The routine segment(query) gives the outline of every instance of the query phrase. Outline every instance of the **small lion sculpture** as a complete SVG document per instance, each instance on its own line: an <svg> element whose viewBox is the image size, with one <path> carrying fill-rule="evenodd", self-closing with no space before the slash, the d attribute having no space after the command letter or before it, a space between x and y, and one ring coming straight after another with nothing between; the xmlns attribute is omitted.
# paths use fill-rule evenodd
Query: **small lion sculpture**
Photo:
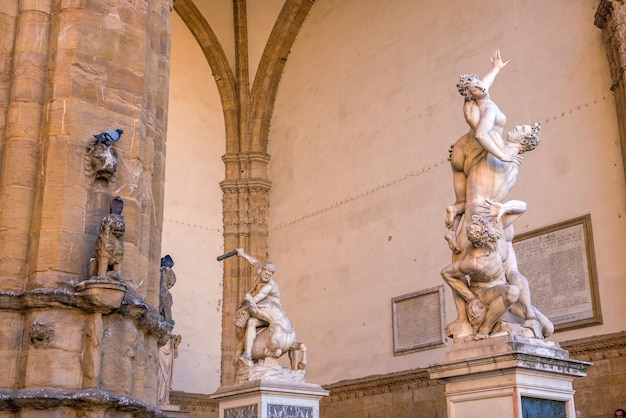
<svg viewBox="0 0 626 418"><path fill-rule="evenodd" d="M89 277L108 278L120 280L121 263L123 258L124 250L124 236L126 227L124 218L121 214L124 204L121 198L118 196L111 200L110 212L101 222L98 236L96 241L95 250L95 257L90 260L89 267Z"/></svg>

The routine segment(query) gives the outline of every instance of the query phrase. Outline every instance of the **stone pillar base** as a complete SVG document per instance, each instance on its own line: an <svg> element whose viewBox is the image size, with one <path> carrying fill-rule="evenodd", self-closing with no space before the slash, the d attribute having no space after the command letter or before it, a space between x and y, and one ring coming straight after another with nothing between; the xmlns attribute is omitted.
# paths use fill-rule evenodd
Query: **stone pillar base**
<svg viewBox="0 0 626 418"><path fill-rule="evenodd" d="M221 387L208 397L219 401L219 418L237 417L252 418L293 417L291 416L319 418L319 401L323 396L327 396L329 392L323 389L320 385L307 383L283 381L274 379L262 379L251 381L243 382Z"/></svg>
<svg viewBox="0 0 626 418"><path fill-rule="evenodd" d="M188 412L186 412L180 411L180 406L176 405L166 404L159 404L158 407L163 413L167 415L168 418L184 418L188 416Z"/></svg>
<svg viewBox="0 0 626 418"><path fill-rule="evenodd" d="M557 343L531 338L507 335L478 341L455 341L452 350L446 354L446 362L428 368L431 379L442 379L445 383L448 418L480 418L490 416L496 416L520 418L524 416L549 416L573 418L575 413L572 382L575 377L584 377L591 363L569 359L568 351L561 349Z"/></svg>

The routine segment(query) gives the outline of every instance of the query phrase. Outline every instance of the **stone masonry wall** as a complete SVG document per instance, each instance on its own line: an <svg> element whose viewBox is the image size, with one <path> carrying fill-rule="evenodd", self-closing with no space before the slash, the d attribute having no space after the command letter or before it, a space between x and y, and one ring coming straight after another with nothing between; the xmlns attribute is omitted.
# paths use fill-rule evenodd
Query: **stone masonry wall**
<svg viewBox="0 0 626 418"><path fill-rule="evenodd" d="M169 63L171 1L5 0L0 3L0 25L4 28L0 46L0 282L0 370L0 412L0 416L109 416L164 416L156 408L159 341L173 328L159 317L160 264ZM107 299L79 287L92 277L87 273L102 219L109 213L111 198L120 195L125 205L122 214L126 224L119 284L127 289L123 301L111 305ZM91 169L92 156L88 152L97 133L119 128L125 132L113 147L118 165L110 179L95 178Z"/></svg>

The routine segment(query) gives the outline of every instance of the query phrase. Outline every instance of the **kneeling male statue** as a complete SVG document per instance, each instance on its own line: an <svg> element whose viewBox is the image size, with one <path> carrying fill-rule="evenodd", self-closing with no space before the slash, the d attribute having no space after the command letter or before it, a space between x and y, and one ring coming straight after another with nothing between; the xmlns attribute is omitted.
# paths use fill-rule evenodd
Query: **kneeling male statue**
<svg viewBox="0 0 626 418"><path fill-rule="evenodd" d="M245 252L242 248L237 248L237 255L245 259L257 269L252 289L247 292L235 316L235 325L237 329L237 341L236 362L240 362L249 367L256 365L268 364L268 360L277 359L285 353L289 354L292 369L304 370L306 362L305 352L306 348L303 343L296 341L296 334L290 319L281 304L279 288L273 276L276 269L275 265L269 262L264 264Z"/></svg>

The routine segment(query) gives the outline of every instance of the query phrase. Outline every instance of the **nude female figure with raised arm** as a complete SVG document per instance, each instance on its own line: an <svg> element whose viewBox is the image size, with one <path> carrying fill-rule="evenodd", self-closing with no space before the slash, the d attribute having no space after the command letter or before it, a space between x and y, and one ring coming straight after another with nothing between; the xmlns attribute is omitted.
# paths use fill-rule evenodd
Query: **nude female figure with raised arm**
<svg viewBox="0 0 626 418"><path fill-rule="evenodd" d="M469 126L469 132L460 138L450 149L450 161L453 172L453 182L456 200L454 204L447 207L447 215L445 221L448 231L445 236L452 251L459 254L460 250L456 242L456 232L461 215L465 212L467 178L472 167L486 153L490 153L502 162L511 162L518 165L523 161L522 157L508 149L502 135L506 121L506 117L491 99L488 91L500 70L509 63L502 60L498 49L491 57L492 70L481 79L476 74L465 74L460 76L460 80L457 86L459 93L465 97L463 110L465 119Z"/></svg>

